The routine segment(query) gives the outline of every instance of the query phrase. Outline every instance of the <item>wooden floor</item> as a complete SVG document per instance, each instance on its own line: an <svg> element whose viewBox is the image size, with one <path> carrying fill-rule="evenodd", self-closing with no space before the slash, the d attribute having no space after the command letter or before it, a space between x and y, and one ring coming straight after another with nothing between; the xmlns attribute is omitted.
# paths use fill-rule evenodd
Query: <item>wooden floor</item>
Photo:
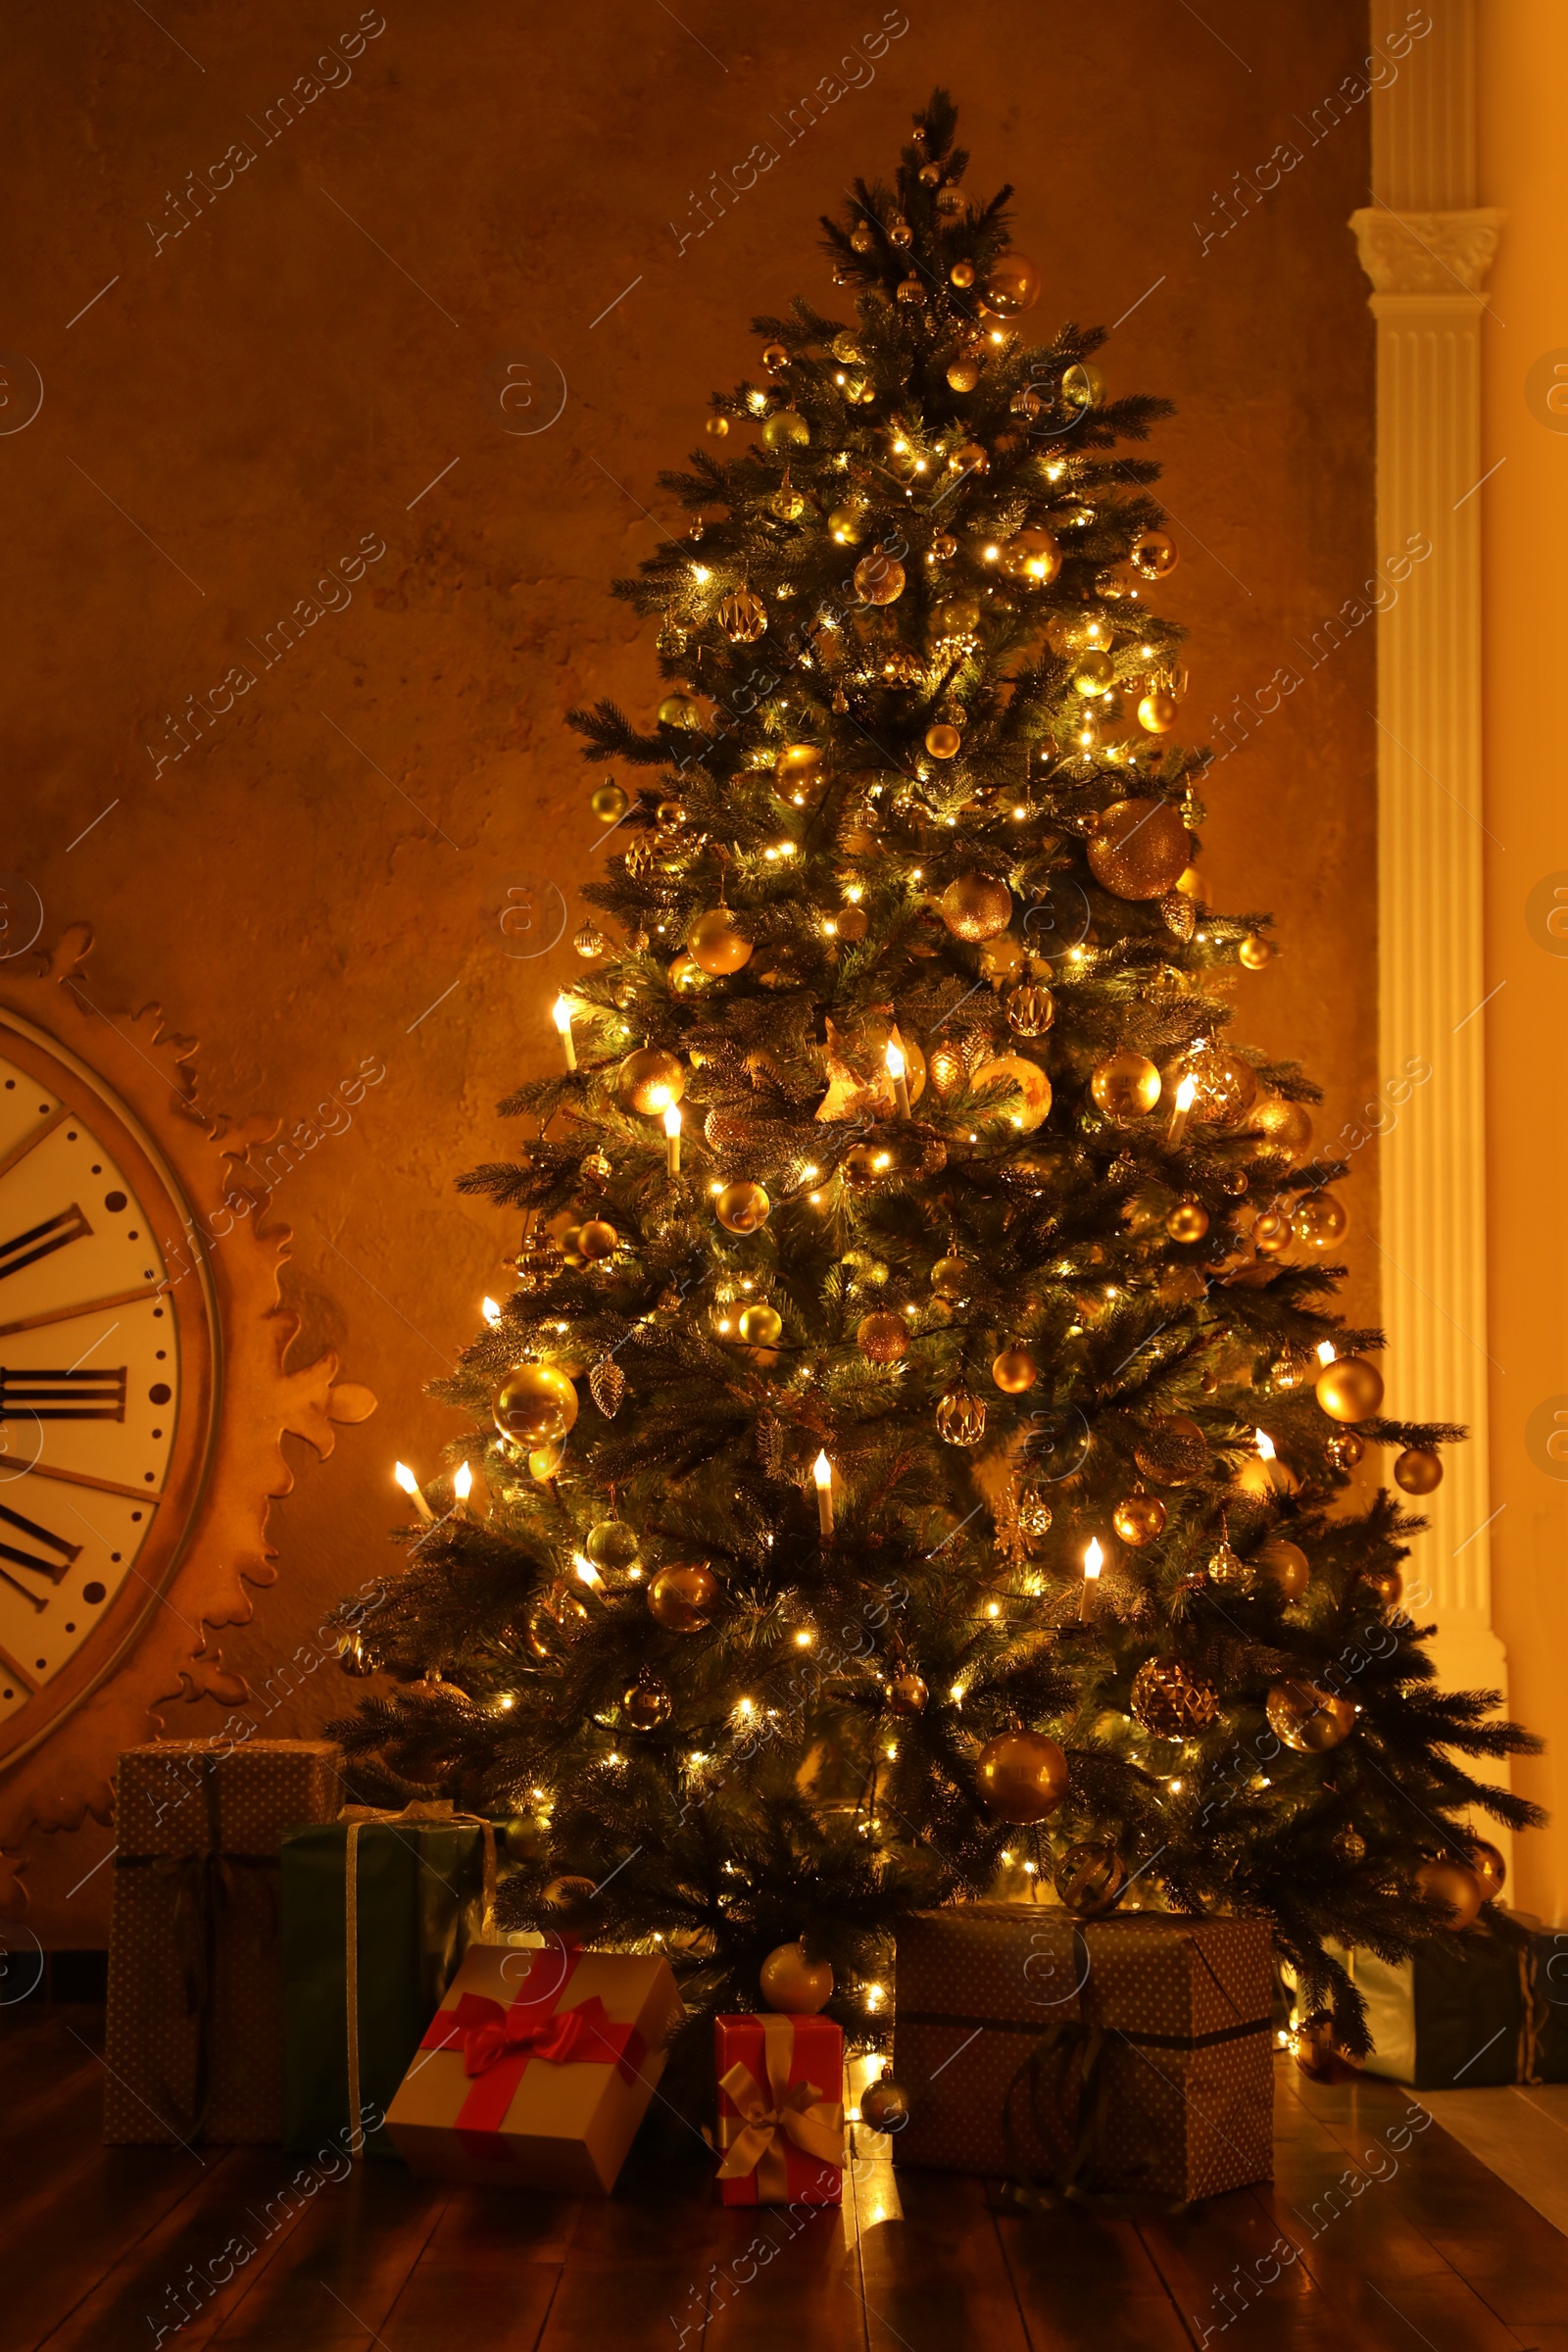
<svg viewBox="0 0 1568 2352"><path fill-rule="evenodd" d="M1411 2094L1373 2081L1316 2086L1282 2060L1278 2075L1276 2185L1223 2196L1183 2217L1130 2221L998 2211L984 2184L963 2177L894 2170L879 2140L863 2139L844 2211L792 2228L784 2213L720 2211L698 2184L643 2184L603 2204L420 2184L393 2166L360 2166L337 2181L307 2166L316 2188L282 2219L277 2194L301 2168L277 2149L104 2149L99 2143L101 2011L0 2012L0 2112L6 2195L0 2214L0 2345L8 2352L220 2347L449 2352L1172 2352L1204 2342L1242 2348L1477 2352L1519 2346L1568 2352L1568 2240L1434 2123L1399 2147Z"/></svg>

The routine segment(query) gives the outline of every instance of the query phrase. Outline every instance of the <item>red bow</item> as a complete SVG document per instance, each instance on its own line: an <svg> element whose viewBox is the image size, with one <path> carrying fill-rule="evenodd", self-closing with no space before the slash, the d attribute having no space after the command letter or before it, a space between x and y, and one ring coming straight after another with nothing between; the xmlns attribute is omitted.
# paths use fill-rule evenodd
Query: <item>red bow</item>
<svg viewBox="0 0 1568 2352"><path fill-rule="evenodd" d="M467 2153L503 2163L508 2152L500 2131L530 2060L559 2065L585 2063L615 2065L626 2082L633 2081L647 2053L646 2041L634 2024L612 2021L598 1994L570 2009L555 2010L553 1996L530 2000L525 1991L507 2007L486 1995L466 1991L452 2008L438 2011L420 2045L431 2051L462 2049L465 2072L474 2082L455 2121L460 2142ZM567 1982L579 1955L570 1952Z"/></svg>

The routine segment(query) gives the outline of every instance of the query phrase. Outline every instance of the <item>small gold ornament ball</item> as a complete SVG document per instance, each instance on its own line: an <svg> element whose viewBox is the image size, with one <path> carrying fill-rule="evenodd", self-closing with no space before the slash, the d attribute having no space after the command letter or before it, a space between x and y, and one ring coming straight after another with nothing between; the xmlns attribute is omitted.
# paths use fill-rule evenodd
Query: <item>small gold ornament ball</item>
<svg viewBox="0 0 1568 2352"><path fill-rule="evenodd" d="M862 514L857 507L842 505L832 509L827 515L827 528L832 538L840 545L856 545L862 536Z"/></svg>
<svg viewBox="0 0 1568 2352"><path fill-rule="evenodd" d="M1149 578L1163 577L1175 568L1179 559L1177 546L1165 531L1152 529L1143 532L1135 542L1130 552L1130 560L1139 571Z"/></svg>
<svg viewBox="0 0 1568 2352"><path fill-rule="evenodd" d="M1011 1125L1020 1132L1031 1133L1041 1126L1052 1108L1053 1095L1051 1080L1039 1064L1022 1055L1006 1054L987 1059L974 1073L972 1084L977 1094L1014 1089L1021 1099L1018 1106L1007 1113Z"/></svg>
<svg viewBox="0 0 1568 2352"><path fill-rule="evenodd" d="M753 944L734 928L729 910L721 906L703 913L693 923L688 934L688 947L693 959L702 971L713 976L729 975L741 970L753 956Z"/></svg>
<svg viewBox="0 0 1568 2352"><path fill-rule="evenodd" d="M961 1382L942 1395L935 1409L936 1426L945 1443L968 1447L979 1444L983 1438L986 1424L985 1405Z"/></svg>
<svg viewBox="0 0 1568 2352"><path fill-rule="evenodd" d="M836 936L847 944L858 944L866 938L869 927L869 918L864 906L851 905L844 906L835 919Z"/></svg>
<svg viewBox="0 0 1568 2352"><path fill-rule="evenodd" d="M965 260L955 264L950 270L950 284L960 290L966 290L974 284L976 273L973 264Z"/></svg>
<svg viewBox="0 0 1568 2352"><path fill-rule="evenodd" d="M955 1254L937 1260L931 1270L930 1280L932 1290L940 1296L955 1299L962 1299L972 1285L972 1270L966 1261Z"/></svg>
<svg viewBox="0 0 1568 2352"><path fill-rule="evenodd" d="M1443 1906L1446 1914L1442 1924L1449 1933L1458 1933L1469 1927L1478 1916L1486 1897L1486 1889L1476 1873L1454 1860L1441 1859L1427 1862L1416 1872L1416 1889L1424 1899Z"/></svg>
<svg viewBox="0 0 1568 2352"><path fill-rule="evenodd" d="M962 393L972 390L979 381L981 370L977 362L961 356L950 364L946 372L946 380L953 390Z"/></svg>
<svg viewBox="0 0 1568 2352"><path fill-rule="evenodd" d="M1009 1028L1021 1038L1038 1038L1048 1033L1054 1022L1054 1001L1049 989L1031 981L1015 988L1005 997L1004 1009Z"/></svg>
<svg viewBox="0 0 1568 2352"><path fill-rule="evenodd" d="M916 1673L905 1672L894 1679L888 1688L888 1705L891 1712L901 1716L913 1716L922 1712L928 1701L929 1693L925 1681Z"/></svg>
<svg viewBox="0 0 1568 2352"><path fill-rule="evenodd" d="M1279 1210L1270 1209L1262 1212L1254 1219L1250 1231L1250 1237L1257 1251L1264 1256L1277 1254L1288 1247L1292 1236L1291 1221Z"/></svg>
<svg viewBox="0 0 1568 2352"><path fill-rule="evenodd" d="M1040 276L1037 267L1021 255L1009 252L1003 255L990 269L983 282L983 296L987 308L1000 317L1008 318L1018 316L1033 306L1039 296Z"/></svg>
<svg viewBox="0 0 1568 2352"><path fill-rule="evenodd" d="M1243 940L1238 950L1239 961L1248 969L1257 971L1263 969L1272 959L1275 952L1271 943L1261 936L1253 935Z"/></svg>
<svg viewBox="0 0 1568 2352"><path fill-rule="evenodd" d="M548 1850L548 1837L543 1823L534 1816L519 1815L508 1820L501 1831L501 1843L510 1860L526 1863L541 1861Z"/></svg>
<svg viewBox="0 0 1568 2352"><path fill-rule="evenodd" d="M728 419L721 415L716 414L709 416L705 423L705 430L711 438L720 439L727 437L730 428Z"/></svg>
<svg viewBox="0 0 1568 2352"><path fill-rule="evenodd" d="M1338 1858L1352 1865L1359 1864L1365 1857L1367 1851L1366 1840L1352 1824L1347 1824L1336 1833L1332 1842L1334 1851Z"/></svg>
<svg viewBox="0 0 1568 2352"><path fill-rule="evenodd" d="M1336 1247L1348 1233L1350 1221L1348 1212L1335 1195L1322 1191L1305 1196L1298 1206L1292 1220L1294 1236L1300 1245L1323 1254Z"/></svg>
<svg viewBox="0 0 1568 2352"><path fill-rule="evenodd" d="M629 1689L623 1694L622 1705L629 1726L637 1732L647 1732L659 1729L669 1720L672 1710L672 1701L666 1687L648 1677Z"/></svg>
<svg viewBox="0 0 1568 2352"><path fill-rule="evenodd" d="M1416 1495L1431 1494L1442 1482L1445 1467L1436 1451L1426 1448L1412 1447L1404 1450L1396 1458L1393 1467L1394 1479L1403 1492Z"/></svg>
<svg viewBox="0 0 1568 2352"><path fill-rule="evenodd" d="M618 1090L633 1109L645 1115L662 1114L665 1108L681 1100L685 1089L685 1068L676 1056L661 1049L646 1048L627 1054L618 1066L616 1076Z"/></svg>
<svg viewBox="0 0 1568 2352"><path fill-rule="evenodd" d="M1187 1200L1178 1202L1166 1219L1166 1230L1171 1239L1183 1245L1196 1243L1203 1239L1209 1228L1208 1213L1198 1200Z"/></svg>
<svg viewBox="0 0 1568 2352"><path fill-rule="evenodd" d="M981 1747L974 1769L981 1796L989 1811L1000 1820L1023 1826L1045 1818L1060 1803L1067 1790L1069 1775L1065 1754L1055 1741L1028 1729L996 1735Z"/></svg>
<svg viewBox="0 0 1568 2352"><path fill-rule="evenodd" d="M1105 381L1101 368L1090 363L1073 363L1064 369L1061 380L1061 395L1067 406L1081 414L1101 403L1104 397Z"/></svg>
<svg viewBox="0 0 1568 2352"><path fill-rule="evenodd" d="M1148 1733L1157 1738L1183 1738L1206 1728L1216 1715L1218 1700L1213 1685L1192 1672L1178 1656L1149 1658L1137 1671L1131 1689L1131 1712Z"/></svg>
<svg viewBox="0 0 1568 2352"><path fill-rule="evenodd" d="M850 241L853 249L856 253L863 255L871 252L875 244L875 234L869 222L863 220L857 223L851 233Z"/></svg>
<svg viewBox="0 0 1568 2352"><path fill-rule="evenodd" d="M1091 1076L1091 1091L1095 1103L1105 1115L1117 1119L1130 1119L1152 1111L1159 1100L1161 1089L1160 1073L1152 1061L1130 1049L1119 1049L1097 1063Z"/></svg>
<svg viewBox="0 0 1568 2352"><path fill-rule="evenodd" d="M907 2092L889 2076L884 2075L862 2092L860 2100L860 2119L869 2130L883 2133L898 2132L908 2120L910 2104Z"/></svg>
<svg viewBox="0 0 1568 2352"><path fill-rule="evenodd" d="M949 469L962 475L983 475L989 468L989 455L983 445L976 441L965 441L949 454L947 462Z"/></svg>
<svg viewBox="0 0 1568 2352"><path fill-rule="evenodd" d="M879 552L873 552L860 560L855 567L854 582L857 594L864 602L880 608L890 605L902 595L906 582L905 568L899 562Z"/></svg>
<svg viewBox="0 0 1568 2352"><path fill-rule="evenodd" d="M614 1226L606 1220L594 1219L584 1223L578 1230L578 1248L582 1255L591 1261L606 1258L613 1254L619 1243L619 1236Z"/></svg>
<svg viewBox="0 0 1568 2352"><path fill-rule="evenodd" d="M862 1317L857 1327L856 1342L859 1350L869 1361L880 1364L892 1364L903 1358L908 1351L909 1342L907 1327L902 1315L890 1312L871 1312Z"/></svg>
<svg viewBox="0 0 1568 2352"><path fill-rule="evenodd" d="M566 1437L577 1419L578 1398L572 1382L555 1366L533 1363L514 1368L494 1392L492 1402L495 1424L501 1435L525 1446L552 1445Z"/></svg>
<svg viewBox="0 0 1568 2352"><path fill-rule="evenodd" d="M1257 1076L1250 1063L1238 1054L1217 1047L1193 1052L1186 1059L1185 1072L1193 1078L1196 1090L1195 1112L1200 1121L1236 1129L1245 1122L1257 1098Z"/></svg>
<svg viewBox="0 0 1568 2352"><path fill-rule="evenodd" d="M1297 1544L1283 1538L1273 1537L1264 1542L1253 1555L1254 1566L1269 1580L1285 1600L1294 1601L1301 1597L1309 1587L1310 1567L1306 1555Z"/></svg>
<svg viewBox="0 0 1568 2352"><path fill-rule="evenodd" d="M1112 1527L1119 1540L1131 1547L1141 1547L1156 1540L1163 1533L1168 1516L1162 1499L1139 1490L1118 1501L1112 1512Z"/></svg>
<svg viewBox="0 0 1568 2352"><path fill-rule="evenodd" d="M762 440L767 448L774 451L808 445L810 437L807 419L794 410L786 409L775 413L766 418L762 428Z"/></svg>
<svg viewBox="0 0 1568 2352"><path fill-rule="evenodd" d="M1402 1600L1403 1585L1402 1572L1396 1564L1385 1568L1362 1570L1362 1583L1382 1608L1396 1607Z"/></svg>
<svg viewBox="0 0 1568 2352"><path fill-rule="evenodd" d="M765 633L768 624L766 610L760 598L744 586L722 600L718 608L718 619L727 639L732 643L752 643Z"/></svg>
<svg viewBox="0 0 1568 2352"><path fill-rule="evenodd" d="M1363 1441L1352 1432L1348 1430L1328 1439L1325 1448L1328 1459L1335 1468L1347 1472L1353 1469L1362 1458L1365 1450Z"/></svg>
<svg viewBox="0 0 1568 2352"><path fill-rule="evenodd" d="M1338 1746L1356 1726L1353 1703L1307 1680L1290 1680L1272 1687L1266 1699L1266 1716L1271 1729L1293 1751L1317 1754Z"/></svg>
<svg viewBox="0 0 1568 2352"><path fill-rule="evenodd" d="M940 917L951 934L967 943L979 944L1007 930L1013 910L1011 894L1005 882L973 872L959 877L946 888L939 903Z"/></svg>
<svg viewBox="0 0 1568 2352"><path fill-rule="evenodd" d="M1503 1855L1495 1844L1487 1839L1473 1837L1466 1840L1470 1869L1481 1885L1485 1899L1495 1900L1501 1895L1506 1880L1506 1863Z"/></svg>
<svg viewBox="0 0 1568 2352"><path fill-rule="evenodd" d="M1053 1524L1053 1510L1036 1480L1028 1479L1018 1488L1015 1506L1018 1530L1027 1548L1034 1550L1043 1543Z"/></svg>
<svg viewBox="0 0 1568 2352"><path fill-rule="evenodd" d="M762 1996L772 2011L795 2015L819 2013L833 1993L834 1982L832 1967L826 1960L811 1962L800 1941L777 1946L762 1962L759 1977Z"/></svg>
<svg viewBox="0 0 1568 2352"><path fill-rule="evenodd" d="M709 1623L720 1587L707 1563L676 1563L660 1569L648 1587L648 1606L655 1621L667 1631L685 1634L700 1631Z"/></svg>
<svg viewBox="0 0 1568 2352"><path fill-rule="evenodd" d="M760 1303L745 1308L739 1318L738 1327L740 1336L749 1346L770 1347L780 1338L783 1327L782 1318L776 1309L769 1304Z"/></svg>
<svg viewBox="0 0 1568 2352"><path fill-rule="evenodd" d="M1310 1116L1304 1105L1273 1095L1259 1099L1252 1111L1250 1123L1279 1151L1291 1153L1302 1152L1311 1140L1312 1128Z"/></svg>
<svg viewBox="0 0 1568 2352"><path fill-rule="evenodd" d="M775 760L774 770L775 788L780 797L801 808L814 808L825 793L829 779L824 750L814 743L791 743L781 746Z"/></svg>
<svg viewBox="0 0 1568 2352"><path fill-rule="evenodd" d="M1170 731L1176 724L1179 713L1177 702L1169 692L1161 689L1152 689L1138 702L1138 716L1140 724L1148 733L1160 734Z"/></svg>
<svg viewBox="0 0 1568 2352"><path fill-rule="evenodd" d="M1000 1351L994 1359L991 1368L992 1379L997 1388L1006 1394L1023 1394L1033 1387L1038 1377L1038 1364L1031 1351L1024 1347L1012 1347Z"/></svg>
<svg viewBox="0 0 1568 2352"><path fill-rule="evenodd" d="M1113 1906L1127 1885L1127 1872L1113 1846L1094 1839L1070 1846L1058 1861L1054 1872L1054 1887L1066 1910L1083 1919L1104 1916Z"/></svg>
<svg viewBox="0 0 1568 2352"><path fill-rule="evenodd" d="M591 1562L600 1568L622 1569L634 1564L638 1556L639 1542L635 1532L616 1517L596 1522L589 1530L584 1542L584 1551Z"/></svg>
<svg viewBox="0 0 1568 2352"><path fill-rule="evenodd" d="M1003 544L1000 560L1001 567L1007 576L1032 585L1047 585L1055 578L1061 567L1060 548L1054 536L1044 528L1035 527L1022 530Z"/></svg>
<svg viewBox="0 0 1568 2352"><path fill-rule="evenodd" d="M740 1235L750 1235L766 1222L771 1210L770 1197L760 1183L742 1182L727 1186L714 1198L714 1212L718 1221L727 1231Z"/></svg>
<svg viewBox="0 0 1568 2352"><path fill-rule="evenodd" d="M1227 1590L1250 1592L1255 1582L1255 1572L1250 1562L1243 1560L1225 1537L1205 1562L1205 1575L1209 1584Z"/></svg>
<svg viewBox="0 0 1568 2352"><path fill-rule="evenodd" d="M625 814L630 805L628 795L611 779L595 789L590 802L592 813L603 824L615 824Z"/></svg>
<svg viewBox="0 0 1568 2352"><path fill-rule="evenodd" d="M956 757L961 747L961 736L957 728L950 724L938 723L927 729L924 739L925 748L933 758L945 760Z"/></svg>
<svg viewBox="0 0 1568 2352"><path fill-rule="evenodd" d="M543 1888L540 1900L551 1911L570 1913L583 1911L590 1905L598 1890L594 1881L579 1874L568 1874L552 1879Z"/></svg>
<svg viewBox="0 0 1568 2352"><path fill-rule="evenodd" d="M1364 1359L1353 1355L1338 1358L1323 1367L1314 1383L1317 1401L1324 1412L1337 1421L1348 1423L1362 1422L1377 1413L1384 1397L1384 1383L1376 1367Z"/></svg>
<svg viewBox="0 0 1568 2352"><path fill-rule="evenodd" d="M1135 796L1109 805L1088 843L1088 860L1096 879L1112 895L1130 901L1153 900L1173 889L1187 866L1190 850L1189 831L1176 807L1168 801Z"/></svg>
<svg viewBox="0 0 1568 2352"><path fill-rule="evenodd" d="M769 374L777 375L789 365L789 354L784 345L776 340L763 345L760 355L761 365Z"/></svg>
<svg viewBox="0 0 1568 2352"><path fill-rule="evenodd" d="M664 697L658 706L657 716L659 722L668 726L690 730L699 728L702 723L701 706L693 697L683 692L677 692Z"/></svg>

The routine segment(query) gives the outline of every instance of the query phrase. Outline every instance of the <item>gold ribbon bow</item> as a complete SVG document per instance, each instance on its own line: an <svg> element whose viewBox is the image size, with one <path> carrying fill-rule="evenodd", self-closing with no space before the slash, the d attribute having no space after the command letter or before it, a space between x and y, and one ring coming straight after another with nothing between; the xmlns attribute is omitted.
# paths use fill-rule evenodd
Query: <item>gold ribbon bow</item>
<svg viewBox="0 0 1568 2352"><path fill-rule="evenodd" d="M761 2018L768 2083L765 2089L745 2063L736 2062L720 2079L720 2085L740 2115L719 2117L720 2163L717 2177L722 2180L758 2174L759 2203L781 2203L789 2200L787 2142L818 2161L842 2169L845 2163L843 2110L839 2102L827 2100L819 2087L807 2082L790 2086L788 2077L794 2039L794 2022L784 2016Z"/></svg>

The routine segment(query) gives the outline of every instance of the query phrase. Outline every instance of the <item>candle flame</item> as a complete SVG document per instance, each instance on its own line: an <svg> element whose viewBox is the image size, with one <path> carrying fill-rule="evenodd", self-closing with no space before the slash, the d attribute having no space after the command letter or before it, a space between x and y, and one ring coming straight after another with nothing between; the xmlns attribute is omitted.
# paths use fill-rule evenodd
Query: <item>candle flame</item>
<svg viewBox="0 0 1568 2352"><path fill-rule="evenodd" d="M1190 1075L1182 1080L1177 1088L1175 1101L1177 1109L1184 1112L1191 1110L1197 1092L1197 1081Z"/></svg>
<svg viewBox="0 0 1568 2352"><path fill-rule="evenodd" d="M906 1057L900 1047L896 1043L889 1042L885 1049L884 1058L887 1071L890 1077L896 1081L906 1076Z"/></svg>
<svg viewBox="0 0 1568 2352"><path fill-rule="evenodd" d="M1259 1428L1254 1433L1258 1455L1266 1462L1274 1460L1276 1456L1276 1447L1268 1433Z"/></svg>
<svg viewBox="0 0 1568 2352"><path fill-rule="evenodd" d="M418 1492L418 1483L413 1470L401 1460L395 1463L393 1475L396 1483L406 1494L413 1495Z"/></svg>
<svg viewBox="0 0 1568 2352"><path fill-rule="evenodd" d="M471 1469L467 1461L463 1461L454 1476L453 1484L454 1494L459 1502L466 1501L472 1490L473 1478Z"/></svg>
<svg viewBox="0 0 1568 2352"><path fill-rule="evenodd" d="M1098 1539L1092 1539L1086 1548L1084 1556L1084 1574L1087 1579L1095 1579L1100 1576L1103 1562L1103 1550Z"/></svg>
<svg viewBox="0 0 1568 2352"><path fill-rule="evenodd" d="M603 1591L603 1580L597 1568L580 1550L572 1554L574 1571L580 1581L597 1591Z"/></svg>
<svg viewBox="0 0 1568 2352"><path fill-rule="evenodd" d="M676 1102L668 1102L663 1112L663 1129L666 1136L672 1139L680 1135L682 1128L682 1110Z"/></svg>
<svg viewBox="0 0 1568 2352"><path fill-rule="evenodd" d="M830 1488L833 1474L832 1467L824 1449L817 1456L813 1465L813 1477L819 1491L825 1491Z"/></svg>
<svg viewBox="0 0 1568 2352"><path fill-rule="evenodd" d="M1332 1342L1324 1341L1317 1347L1317 1353L1320 1364L1324 1366L1331 1364L1336 1360L1337 1352L1335 1346Z"/></svg>
<svg viewBox="0 0 1568 2352"><path fill-rule="evenodd" d="M502 1312L501 1306L494 1298L487 1296L482 1300L481 1309L483 1318L487 1324L493 1326L500 1320Z"/></svg>
<svg viewBox="0 0 1568 2352"><path fill-rule="evenodd" d="M572 999L563 993L557 999L552 1008L552 1017L559 1032L564 1035L570 1029L573 1012Z"/></svg>

